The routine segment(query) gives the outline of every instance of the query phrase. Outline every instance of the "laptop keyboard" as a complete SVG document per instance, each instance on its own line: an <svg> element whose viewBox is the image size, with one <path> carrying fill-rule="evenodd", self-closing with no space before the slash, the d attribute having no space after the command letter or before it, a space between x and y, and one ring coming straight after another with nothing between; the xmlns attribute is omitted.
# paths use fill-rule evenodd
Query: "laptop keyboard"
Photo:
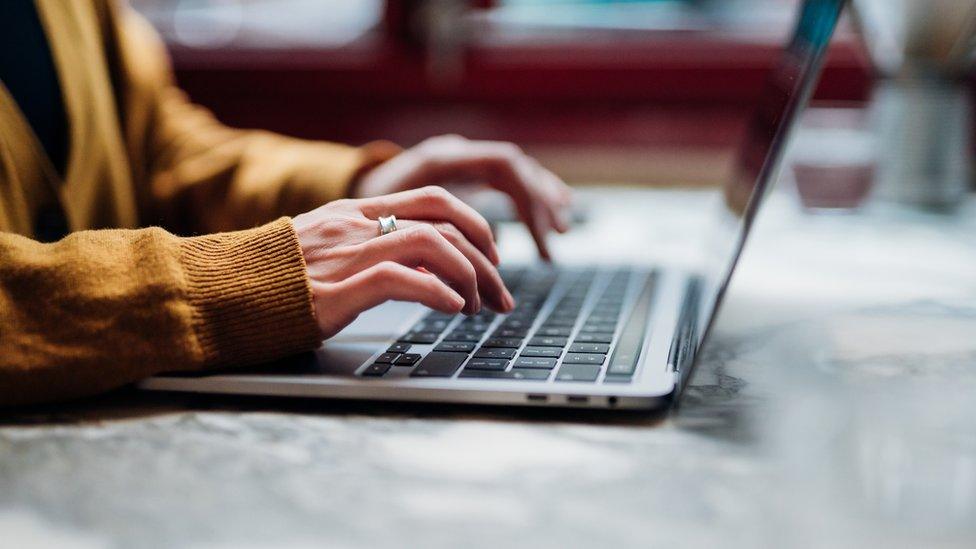
<svg viewBox="0 0 976 549"><path fill-rule="evenodd" d="M591 383L627 383L633 379L644 338L653 289L653 274L636 276L630 270L622 269L602 273L594 269L565 269L541 267L533 269L503 270L501 274L516 299L516 309L508 315L499 315L486 309L472 316L430 312L369 365L360 370L360 375L375 378L405 371L415 378L446 377Z"/></svg>

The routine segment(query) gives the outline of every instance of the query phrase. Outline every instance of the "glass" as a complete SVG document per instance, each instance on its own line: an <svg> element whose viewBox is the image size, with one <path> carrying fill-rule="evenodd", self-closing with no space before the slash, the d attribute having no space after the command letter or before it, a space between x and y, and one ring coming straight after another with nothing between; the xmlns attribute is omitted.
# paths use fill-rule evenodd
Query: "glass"
<svg viewBox="0 0 976 549"><path fill-rule="evenodd" d="M800 130L790 148L789 161L799 200L807 211L850 212L862 206L870 195L874 185L877 163L876 136L871 127L871 115L867 108L818 108L808 110L803 119Z"/></svg>

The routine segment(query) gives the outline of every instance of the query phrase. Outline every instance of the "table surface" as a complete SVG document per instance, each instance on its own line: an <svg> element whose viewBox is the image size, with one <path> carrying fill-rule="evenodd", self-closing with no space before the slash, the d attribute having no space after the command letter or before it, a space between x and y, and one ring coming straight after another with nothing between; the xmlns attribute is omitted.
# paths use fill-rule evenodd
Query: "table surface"
<svg viewBox="0 0 976 549"><path fill-rule="evenodd" d="M694 382L678 410L668 414L608 415L538 410L186 397L124 391L83 403L3 413L0 430L0 537L18 547L87 547L424 546L648 546L917 545L974 546L976 536L976 199L951 214L934 214L878 203L848 215L804 213L790 189L774 193L760 218ZM582 192L593 216L585 226L555 243L557 257L578 257L582 249L601 260L690 262L716 195L703 191L599 190ZM503 255L512 260L531 258L531 246L519 227L502 229ZM646 228L637 234L626 230L638 215Z"/></svg>

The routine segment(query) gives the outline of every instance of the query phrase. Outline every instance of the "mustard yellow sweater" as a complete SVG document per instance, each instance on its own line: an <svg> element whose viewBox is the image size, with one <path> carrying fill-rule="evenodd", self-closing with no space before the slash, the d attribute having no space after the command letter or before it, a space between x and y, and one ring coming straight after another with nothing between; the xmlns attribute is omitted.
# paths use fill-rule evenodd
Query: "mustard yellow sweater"
<svg viewBox="0 0 976 549"><path fill-rule="evenodd" d="M36 0L57 68L69 124L69 156L62 181L6 88L0 84L0 406L69 398L97 393L159 372L256 363L315 347L319 341L304 264L296 235L288 217L343 195L356 173L396 152L391 144L380 143L360 148L291 139L265 132L232 130L218 123L208 112L190 103L174 85L165 50L147 23L112 0ZM58 243L42 244L32 239L36 216L54 204L62 207L72 233Z"/></svg>

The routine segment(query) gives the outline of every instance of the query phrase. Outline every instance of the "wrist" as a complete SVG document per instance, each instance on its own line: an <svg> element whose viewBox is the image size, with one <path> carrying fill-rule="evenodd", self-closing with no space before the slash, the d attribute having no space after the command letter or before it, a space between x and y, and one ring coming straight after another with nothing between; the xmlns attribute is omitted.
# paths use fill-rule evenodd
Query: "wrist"
<svg viewBox="0 0 976 549"><path fill-rule="evenodd" d="M193 311L195 333L207 365L215 366L229 364L242 365L262 362L312 348L320 341L305 262L288 219L283 218L255 229L186 238L181 242L181 261L185 270L187 299Z"/></svg>
<svg viewBox="0 0 976 549"><path fill-rule="evenodd" d="M359 148L361 157L360 165L354 172L349 181L347 188L347 196L355 198L374 196L368 193L374 191L375 183L371 182L375 169L402 152L402 148L390 141L373 141Z"/></svg>

